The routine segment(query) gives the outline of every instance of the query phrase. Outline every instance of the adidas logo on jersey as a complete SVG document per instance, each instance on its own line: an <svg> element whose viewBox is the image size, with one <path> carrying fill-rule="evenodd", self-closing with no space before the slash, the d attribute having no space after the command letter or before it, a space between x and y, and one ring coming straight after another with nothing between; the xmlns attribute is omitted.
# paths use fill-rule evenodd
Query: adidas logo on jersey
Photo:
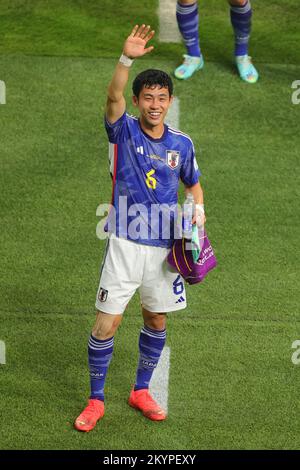
<svg viewBox="0 0 300 470"><path fill-rule="evenodd" d="M137 152L138 153L139 153L143 155L144 153L144 151L143 146L139 146L139 148L138 146L136 150Z"/></svg>
<svg viewBox="0 0 300 470"><path fill-rule="evenodd" d="M185 298L182 296L180 296L180 298L174 303L177 303L175 304L180 303L185 301Z"/></svg>

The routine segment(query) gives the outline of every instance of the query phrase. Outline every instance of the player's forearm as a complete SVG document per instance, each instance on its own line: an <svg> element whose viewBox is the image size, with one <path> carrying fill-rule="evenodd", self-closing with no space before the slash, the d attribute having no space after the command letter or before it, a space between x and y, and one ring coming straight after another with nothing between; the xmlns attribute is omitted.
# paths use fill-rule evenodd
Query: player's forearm
<svg viewBox="0 0 300 470"><path fill-rule="evenodd" d="M195 205L196 204L204 204L204 200L203 191L201 186L199 182L194 185L190 187L185 187L185 192L186 194L190 192L193 196Z"/></svg>
<svg viewBox="0 0 300 470"><path fill-rule="evenodd" d="M199 182L197 183L191 187L186 187L185 190L186 194L190 192L193 196L195 205L195 212L192 221L193 225L195 223L199 226L204 226L205 221L206 223L206 218L204 208L204 204L203 191Z"/></svg>
<svg viewBox="0 0 300 470"><path fill-rule="evenodd" d="M121 100L124 95L124 91L128 82L129 76L129 67L126 66L119 62L117 63L113 76L108 88L108 99L113 102L117 102Z"/></svg>

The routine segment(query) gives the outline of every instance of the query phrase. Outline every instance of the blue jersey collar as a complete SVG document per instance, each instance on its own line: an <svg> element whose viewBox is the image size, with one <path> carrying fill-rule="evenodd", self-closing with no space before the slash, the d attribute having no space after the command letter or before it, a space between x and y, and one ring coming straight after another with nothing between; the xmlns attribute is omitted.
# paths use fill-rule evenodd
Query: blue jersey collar
<svg viewBox="0 0 300 470"><path fill-rule="evenodd" d="M164 141L166 139L168 132L168 127L164 122L164 130L163 134L160 138L156 139L152 137L142 129L140 122L140 119L138 119L138 121L139 127L141 131L146 137L147 138L151 141L157 143Z"/></svg>

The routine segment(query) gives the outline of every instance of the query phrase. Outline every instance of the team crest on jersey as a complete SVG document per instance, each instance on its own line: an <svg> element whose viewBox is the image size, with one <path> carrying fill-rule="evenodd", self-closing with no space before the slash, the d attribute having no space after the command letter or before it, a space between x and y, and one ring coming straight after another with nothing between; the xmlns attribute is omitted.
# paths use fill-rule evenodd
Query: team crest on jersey
<svg viewBox="0 0 300 470"><path fill-rule="evenodd" d="M99 301L104 302L107 300L108 292L108 291L102 288L100 288L98 295L98 297Z"/></svg>
<svg viewBox="0 0 300 470"><path fill-rule="evenodd" d="M180 152L178 151L171 150L167 150L167 163L170 168L173 169L177 168L179 164L180 154Z"/></svg>

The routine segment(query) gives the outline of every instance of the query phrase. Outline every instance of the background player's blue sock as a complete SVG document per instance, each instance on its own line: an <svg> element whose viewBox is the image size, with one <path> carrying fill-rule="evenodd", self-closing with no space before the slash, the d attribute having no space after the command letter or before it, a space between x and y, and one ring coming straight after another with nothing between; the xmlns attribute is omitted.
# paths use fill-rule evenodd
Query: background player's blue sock
<svg viewBox="0 0 300 470"><path fill-rule="evenodd" d="M89 340L88 347L88 357L90 373L91 394L90 397L92 399L96 399L104 401L104 387L106 375L112 356L113 352L114 341L114 337L110 338L106 340L101 340L97 339L91 335Z"/></svg>
<svg viewBox="0 0 300 470"><path fill-rule="evenodd" d="M200 57L201 53L199 39L199 25L198 6L197 2L187 5L182 5L178 0L176 10L177 23L187 50L187 54L191 56L195 56Z"/></svg>
<svg viewBox="0 0 300 470"><path fill-rule="evenodd" d="M134 389L135 390L147 389L152 376L154 370L157 365L159 359L165 343L166 339L166 330L157 331L144 326L141 331L139 341L139 348L140 354L138 367L137 371L136 382Z"/></svg>
<svg viewBox="0 0 300 470"><path fill-rule="evenodd" d="M248 45L250 36L251 28L251 24L252 10L251 5L249 0L246 0L243 6L230 6L230 11L231 23L234 31L235 39L235 56L239 56L248 54Z"/></svg>

